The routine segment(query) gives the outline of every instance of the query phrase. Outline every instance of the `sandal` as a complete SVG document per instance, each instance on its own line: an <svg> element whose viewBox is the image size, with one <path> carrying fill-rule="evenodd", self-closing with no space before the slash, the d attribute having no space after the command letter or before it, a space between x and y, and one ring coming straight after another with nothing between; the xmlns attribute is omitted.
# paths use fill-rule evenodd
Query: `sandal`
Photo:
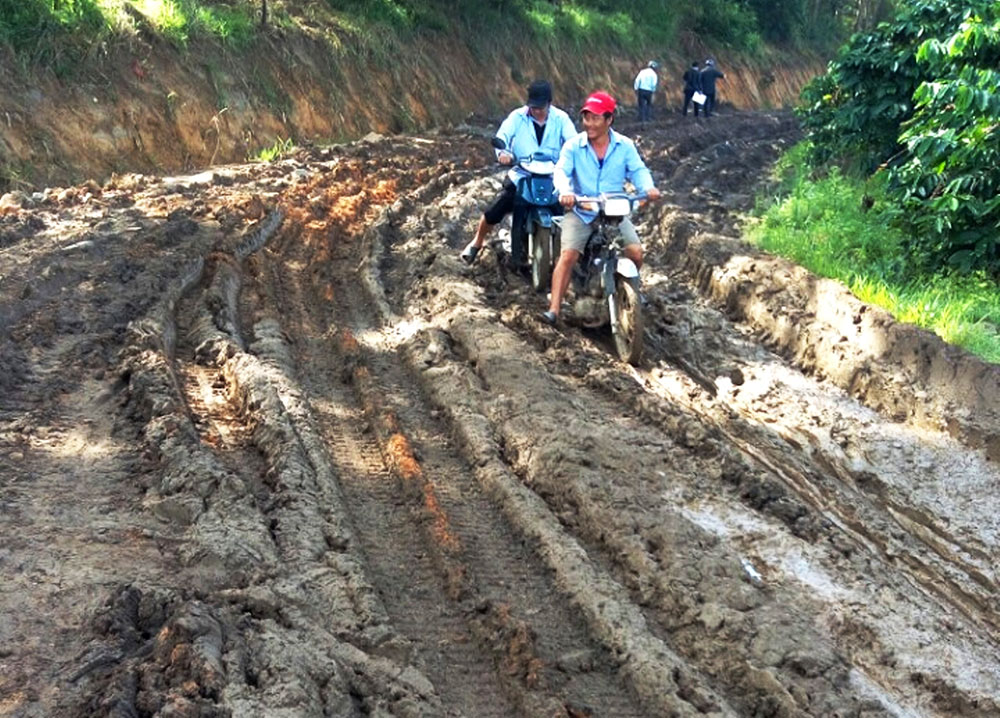
<svg viewBox="0 0 1000 718"><path fill-rule="evenodd" d="M476 246L474 242L470 242L461 253L460 257L466 264L471 265L475 260L480 250L480 247Z"/></svg>

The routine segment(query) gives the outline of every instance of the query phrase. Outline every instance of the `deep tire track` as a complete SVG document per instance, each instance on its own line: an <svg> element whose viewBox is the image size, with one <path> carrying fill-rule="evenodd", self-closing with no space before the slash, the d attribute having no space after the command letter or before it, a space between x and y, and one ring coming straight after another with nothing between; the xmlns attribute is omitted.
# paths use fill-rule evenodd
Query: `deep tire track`
<svg viewBox="0 0 1000 718"><path fill-rule="evenodd" d="M275 292L290 309L282 314L296 317L295 336L309 337L300 348L300 371L317 408L324 414L327 435L342 467L342 482L361 535L370 534L370 562L389 584L403 565L413 566L428 562L422 550L414 554L413 521L444 522L453 539L445 541L460 548L437 560L433 580L447 592L480 642L489 645L498 671L516 673L513 700L522 715L534 715L548 705L560 712L588 706L597 715L641 715L617 677L602 666L610 665L556 593L544 569L525 546L497 521L495 507L469 479L469 468L454 459L454 450L434 427L435 422L402 369L385 350L365 352L378 392L398 410L402 427L417 427L424 440L414 444L430 486L401 488L385 474L384 464L375 464L370 438L364 439L347 427L357 415L339 382L349 376L355 357L329 357L329 342L334 331L320 311L307 312L300 307L315 307L318 303L302 299L310 293L324 296L336 305L337 331L361 337L378 334L365 310L370 302L352 279L351 259L356 256L348 245L328 253L333 259L330 284L304 288L287 276L275 279L286 287ZM404 602L397 622L404 635L422 636L430 629L417 616L433 609L434 601L418 610ZM529 637L507 634L511 618L530 627ZM419 494L430 490L437 514L419 518L420 502L428 513L427 497ZM472 697L479 713L496 702L482 694ZM521 655L525 638L539 651L536 665L529 655ZM423 530L423 541L441 540L438 526ZM387 543L385 529L395 523L392 533L401 537ZM566 696L561 707L543 696ZM402 556L394 556L395 545L408 547ZM444 630L450 633L446 611L438 604L437 610L445 614ZM449 553L448 548L432 547L430 553ZM441 600L441 588L427 590ZM336 245L345 241L336 237L326 240ZM369 424L379 418L368 416Z"/></svg>
<svg viewBox="0 0 1000 718"><path fill-rule="evenodd" d="M349 383L350 371L343 358L331 353L334 336L321 309L305 294L310 280L287 271L293 257L284 257L284 266L268 267L269 278L263 290L283 316L285 328L298 338L295 348L300 381L319 420L319 430L324 437L362 553L366 556L369 575L384 605L393 628L400 636L375 649L424 667L441 696L449 715L481 715L500 718L516 715L497 682L491 659L484 655L468 629L466 619L447 596L440 572L426 546L418 511L388 468ZM309 267L310 256L299 258L297 267Z"/></svg>

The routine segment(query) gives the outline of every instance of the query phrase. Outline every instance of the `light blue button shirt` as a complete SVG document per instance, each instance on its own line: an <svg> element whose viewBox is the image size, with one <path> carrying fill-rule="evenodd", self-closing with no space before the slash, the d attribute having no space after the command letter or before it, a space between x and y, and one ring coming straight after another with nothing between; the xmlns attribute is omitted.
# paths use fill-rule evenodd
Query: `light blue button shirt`
<svg viewBox="0 0 1000 718"><path fill-rule="evenodd" d="M655 186L650 172L640 156L632 140L615 132L612 128L609 132L609 144L602 166L583 131L565 143L560 154L553 180L558 194L572 194L590 196L623 191L625 180L630 181L639 193L647 192ZM573 211L588 225L596 216L596 212L582 210L577 204Z"/></svg>
<svg viewBox="0 0 1000 718"><path fill-rule="evenodd" d="M497 130L496 136L504 140L507 146L507 151L519 159L538 152L549 154L553 159L557 158L564 143L576 135L577 131L568 114L559 108L550 105L541 143L538 142L534 122L526 105L510 113ZM508 174L509 178L514 182L526 174L519 168L514 166ZM498 158L500 152L496 150Z"/></svg>
<svg viewBox="0 0 1000 718"><path fill-rule="evenodd" d="M634 82L634 89L637 90L655 91L658 83L658 77L656 72L651 68L647 67L640 71L637 75Z"/></svg>

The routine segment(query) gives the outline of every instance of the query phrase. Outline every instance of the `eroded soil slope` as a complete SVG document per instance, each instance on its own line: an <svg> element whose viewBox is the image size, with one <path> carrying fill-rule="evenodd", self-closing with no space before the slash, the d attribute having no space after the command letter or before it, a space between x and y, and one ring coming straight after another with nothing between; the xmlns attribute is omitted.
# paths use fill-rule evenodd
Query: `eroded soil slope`
<svg viewBox="0 0 1000 718"><path fill-rule="evenodd" d="M1000 713L1000 613L997 609L998 371L856 301L835 285L738 244L736 222L777 153L797 136L786 114L732 113L702 124L671 117L648 129L630 125L666 197L639 217L648 252L646 361L635 369L614 359L606 333L537 323L545 299L499 271L490 252L469 268L456 258L499 179L487 148L488 128L368 141L300 154L275 164L226 167L188 177L123 176L106 183L6 198L0 219L0 574L0 716L92 716L994 716Z"/></svg>

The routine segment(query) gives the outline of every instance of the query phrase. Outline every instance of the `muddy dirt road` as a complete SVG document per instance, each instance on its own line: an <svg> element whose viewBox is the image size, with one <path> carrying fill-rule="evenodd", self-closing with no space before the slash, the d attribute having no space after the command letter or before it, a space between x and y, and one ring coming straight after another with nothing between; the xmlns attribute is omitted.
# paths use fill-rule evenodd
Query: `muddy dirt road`
<svg viewBox="0 0 1000 718"><path fill-rule="evenodd" d="M649 132L630 125L666 197L638 218L648 251L646 360L636 368L616 361L605 333L537 323L544 300L519 281L502 282L491 253L469 268L456 258L499 179L482 128L308 150L274 164L225 167L184 178L124 176L107 183L5 198L0 227L0 716L519 716L554 718L657 716L1000 716L998 371L864 305L833 284L739 244L737 222L776 155L797 138L791 116L734 112L707 125L670 118Z"/></svg>

